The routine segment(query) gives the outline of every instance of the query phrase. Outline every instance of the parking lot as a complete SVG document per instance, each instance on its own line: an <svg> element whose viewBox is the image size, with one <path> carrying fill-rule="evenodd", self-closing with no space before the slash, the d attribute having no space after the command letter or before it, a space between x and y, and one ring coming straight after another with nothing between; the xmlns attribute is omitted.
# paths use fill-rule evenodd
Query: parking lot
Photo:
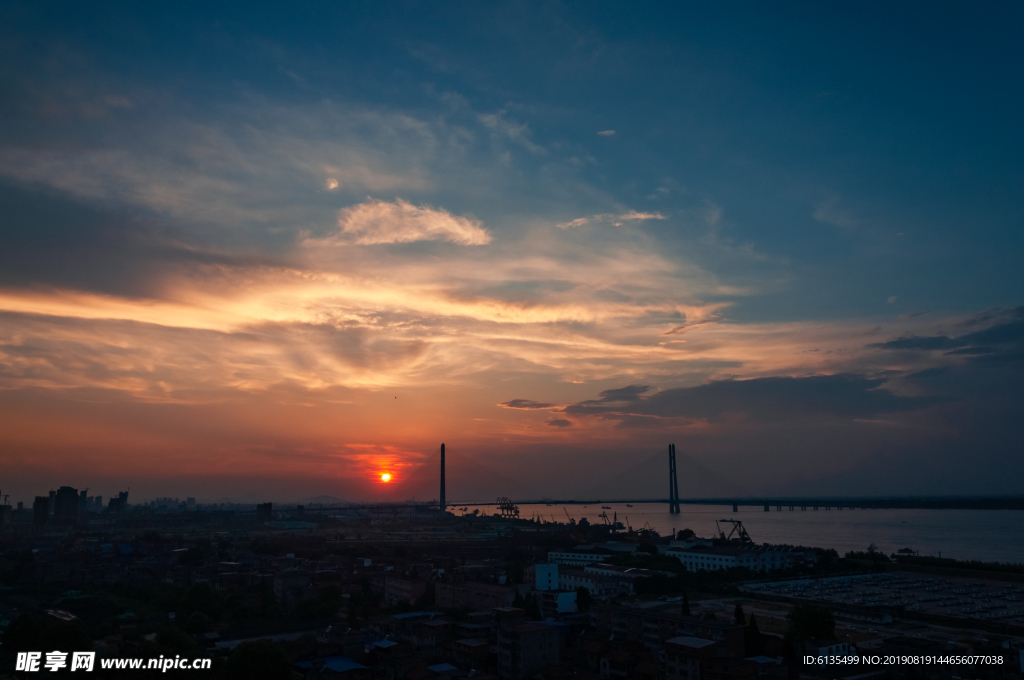
<svg viewBox="0 0 1024 680"><path fill-rule="evenodd" d="M746 584L743 589L752 592L779 595L854 607L885 607L902 606L907 610L970 619L1000 621L1011 623L1024 624L1024 584L961 578L942 577L925 574L905 574L880 573L863 575Z"/></svg>

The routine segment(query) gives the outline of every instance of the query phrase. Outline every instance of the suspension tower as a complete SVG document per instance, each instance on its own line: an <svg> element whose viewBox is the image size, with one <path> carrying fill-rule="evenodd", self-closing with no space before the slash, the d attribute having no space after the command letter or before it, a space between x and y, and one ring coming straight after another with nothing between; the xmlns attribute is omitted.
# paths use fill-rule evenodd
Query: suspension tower
<svg viewBox="0 0 1024 680"><path fill-rule="evenodd" d="M669 482L670 486L669 503L669 510L670 514L680 514L680 509L676 462L676 452L674 444L669 444Z"/></svg>
<svg viewBox="0 0 1024 680"><path fill-rule="evenodd" d="M445 444L442 442L440 450L440 485L439 506L439 510L442 515L446 512L445 476Z"/></svg>

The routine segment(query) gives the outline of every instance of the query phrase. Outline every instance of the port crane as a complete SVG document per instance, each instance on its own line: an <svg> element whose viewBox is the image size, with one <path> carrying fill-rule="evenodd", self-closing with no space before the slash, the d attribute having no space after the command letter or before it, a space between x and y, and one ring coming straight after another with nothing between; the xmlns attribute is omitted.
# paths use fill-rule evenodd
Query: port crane
<svg viewBox="0 0 1024 680"><path fill-rule="evenodd" d="M567 519L568 520L570 524L575 524L574 520L569 514L566 508L563 505L563 511L565 512Z"/></svg>
<svg viewBox="0 0 1024 680"><path fill-rule="evenodd" d="M742 543L754 543L743 526L742 521L731 519L722 519L715 522L718 529L719 537L724 541L736 540ZM727 536L719 524L719 522L732 524L732 528ZM737 536L733 540L733 534Z"/></svg>
<svg viewBox="0 0 1024 680"><path fill-rule="evenodd" d="M508 497L499 497L497 500L499 510L502 517L513 518L518 518L520 513L519 507L512 502Z"/></svg>

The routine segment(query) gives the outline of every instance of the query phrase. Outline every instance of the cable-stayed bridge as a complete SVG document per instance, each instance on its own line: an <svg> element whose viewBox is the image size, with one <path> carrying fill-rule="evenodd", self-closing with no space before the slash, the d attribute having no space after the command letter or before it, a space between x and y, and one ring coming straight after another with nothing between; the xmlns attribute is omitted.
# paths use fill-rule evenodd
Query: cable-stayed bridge
<svg viewBox="0 0 1024 680"><path fill-rule="evenodd" d="M582 496L571 498L531 497L524 495L512 498L504 496L495 500L476 497L453 498L446 491L446 474L461 467L479 467L469 459L457 457L448 461L457 463L445 469L445 444L438 449L439 461L430 460L422 467L427 468L439 463L439 478L433 476L429 469L423 469L437 485L438 496L433 501L373 503L344 503L321 506L324 510L408 508L412 506L427 509L449 508L462 506L543 505L598 505L602 503L665 504L670 514L678 514L682 505L726 506L738 513L742 507L764 512L799 511L836 511L866 509L1024 510L1024 496L855 496L817 495L811 496L734 494L684 498L680 496L675 444L668 445L668 459L658 464L654 457L646 458L631 469L617 475L613 482ZM661 474L657 468L669 473L664 477L669 495L664 497L616 493L630 470L636 471L646 478L654 478ZM699 464L683 456L684 472L700 469Z"/></svg>

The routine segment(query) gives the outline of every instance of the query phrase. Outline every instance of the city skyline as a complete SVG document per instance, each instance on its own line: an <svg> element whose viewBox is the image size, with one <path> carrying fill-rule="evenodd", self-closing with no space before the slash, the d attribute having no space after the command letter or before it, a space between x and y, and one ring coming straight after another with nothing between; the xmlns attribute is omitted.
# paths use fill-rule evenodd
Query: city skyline
<svg viewBox="0 0 1024 680"><path fill-rule="evenodd" d="M644 489L647 461L678 444L681 496L1019 494L1024 478L1018 423L1024 414L1024 278L1020 275L1022 207L1020 7L886 7L724 8L546 4L288 8L62 8L14 3L3 9L0 130L0 448L4 492L24 501L64 484L110 496L130 486L134 497L390 500L446 441L451 498L465 488L570 498L621 479ZM652 495L665 497L664 478L650 473Z"/></svg>

